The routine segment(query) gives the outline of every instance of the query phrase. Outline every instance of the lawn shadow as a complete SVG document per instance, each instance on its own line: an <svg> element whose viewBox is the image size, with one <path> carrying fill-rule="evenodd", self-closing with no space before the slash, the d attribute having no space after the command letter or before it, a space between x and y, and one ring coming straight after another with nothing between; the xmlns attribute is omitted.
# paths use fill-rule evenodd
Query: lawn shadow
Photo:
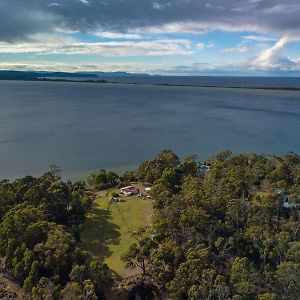
<svg viewBox="0 0 300 300"><path fill-rule="evenodd" d="M120 243L120 227L117 225L111 222L112 217L111 212L106 209L102 209L96 206L95 206L89 216L85 222L82 232L81 239L82 237L82 243L86 249L103 261L112 255L112 251L109 249L108 245L116 245Z"/></svg>

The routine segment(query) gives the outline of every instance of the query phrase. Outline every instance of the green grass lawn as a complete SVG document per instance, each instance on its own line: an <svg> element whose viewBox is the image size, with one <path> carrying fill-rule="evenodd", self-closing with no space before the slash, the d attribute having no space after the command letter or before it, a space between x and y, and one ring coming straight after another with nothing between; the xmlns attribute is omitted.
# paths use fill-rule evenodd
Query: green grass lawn
<svg viewBox="0 0 300 300"><path fill-rule="evenodd" d="M133 233L142 227L144 227L151 224L151 219L153 211L152 206L152 201L136 197L132 197L124 198L126 202L112 203L108 212L108 195L97 198L95 201L91 213L90 212L83 226L81 236L83 249L88 250L101 259L115 272L117 276L126 277L132 274L133 271L126 269L125 264L121 261L120 256L127 251L130 245L136 241Z"/></svg>

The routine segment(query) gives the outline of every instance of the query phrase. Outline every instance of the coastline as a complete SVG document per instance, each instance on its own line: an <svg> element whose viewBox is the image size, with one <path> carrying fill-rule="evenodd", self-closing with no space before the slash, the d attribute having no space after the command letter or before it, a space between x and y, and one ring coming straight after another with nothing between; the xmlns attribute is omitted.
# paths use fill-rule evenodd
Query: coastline
<svg viewBox="0 0 300 300"><path fill-rule="evenodd" d="M71 83L83 83L106 84L130 85L146 86L155 86L178 87L182 87L201 88L224 89L235 89L254 90L258 90L281 91L300 91L300 88L294 87L260 87L256 86L252 87L246 86L233 86L211 85L198 85L180 84L158 83L146 83L130 82L110 81L102 79L96 80L79 80L63 79L59 79L41 78L43 79L35 78L25 79L0 78L0 81L17 81L40 82L59 82L66 83L70 82Z"/></svg>

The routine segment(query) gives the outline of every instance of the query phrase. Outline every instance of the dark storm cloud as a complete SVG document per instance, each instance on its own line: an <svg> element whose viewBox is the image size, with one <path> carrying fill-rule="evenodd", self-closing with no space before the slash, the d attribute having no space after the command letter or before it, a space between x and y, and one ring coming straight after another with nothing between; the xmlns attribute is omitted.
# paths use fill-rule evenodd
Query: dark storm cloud
<svg viewBox="0 0 300 300"><path fill-rule="evenodd" d="M39 10L34 6L28 7L25 2L10 0L0 0L0 41L14 42L15 41L27 38L31 34L35 33L48 31L52 31L54 22L54 16L46 12L48 11Z"/></svg>
<svg viewBox="0 0 300 300"><path fill-rule="evenodd" d="M142 30L146 27L161 27L171 23L181 24L174 28L183 31L201 31L201 27L208 30L217 28L227 30L241 30L246 29L256 31L261 31L292 35L298 33L300 29L300 5L299 0L220 0L159 0L155 1L144 0L44 0L0 0L0 39L5 42L20 38L24 38L33 33L52 31L58 27L66 29L87 32L100 30L122 32L138 28Z"/></svg>

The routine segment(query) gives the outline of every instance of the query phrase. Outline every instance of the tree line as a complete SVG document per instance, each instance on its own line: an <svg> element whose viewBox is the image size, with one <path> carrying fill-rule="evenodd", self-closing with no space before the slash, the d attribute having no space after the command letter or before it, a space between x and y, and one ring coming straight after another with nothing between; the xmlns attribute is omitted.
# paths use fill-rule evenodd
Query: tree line
<svg viewBox="0 0 300 300"><path fill-rule="evenodd" d="M86 192L86 187L84 183L78 182L73 184L69 182L63 182L54 168L40 177L36 178L30 176L10 182L6 180L0 181L0 254L4 262L4 266L13 276L31 299L103 299L105 290L111 285L111 276L109 268L99 260L94 258L90 253L80 248L80 227L93 201L92 195Z"/></svg>
<svg viewBox="0 0 300 300"><path fill-rule="evenodd" d="M114 173L102 170L92 173L87 182L97 190L123 185L137 180L153 185L150 193L154 203L153 225L121 256L129 267L138 267L151 284L146 287L137 281L134 288L144 289L147 299L159 298L167 294L170 299L250 300L255 299L262 300L299 299L300 289L300 225L299 218L300 196L300 156L294 153L278 156L247 154L234 154L229 151L224 151L207 159L205 172L201 171L201 164L195 155L182 160L170 150L164 150L153 159L142 163L135 172L129 171L120 176ZM52 167L50 171L37 178L29 176L11 182L6 180L0 181L0 255L3 259L5 268L11 272L30 298L35 299L105 299L105 293L112 285L112 276L109 267L80 247L80 229L93 202L93 196L83 182L65 182L60 179L59 169Z"/></svg>
<svg viewBox="0 0 300 300"><path fill-rule="evenodd" d="M150 196L154 199L155 214L152 227L148 236L141 239L131 247L122 257L128 266L138 266L144 274L150 276L154 284L169 294L169 299L217 299L252 300L299 299L300 291L300 224L299 220L300 188L300 157L292 152L282 156L270 156L251 154L242 154L234 155L228 150L208 159L206 163L210 168L204 175L200 170L200 165L195 156L190 156L182 162L172 151L163 151L152 160L142 163L138 169L139 178L154 183Z"/></svg>

